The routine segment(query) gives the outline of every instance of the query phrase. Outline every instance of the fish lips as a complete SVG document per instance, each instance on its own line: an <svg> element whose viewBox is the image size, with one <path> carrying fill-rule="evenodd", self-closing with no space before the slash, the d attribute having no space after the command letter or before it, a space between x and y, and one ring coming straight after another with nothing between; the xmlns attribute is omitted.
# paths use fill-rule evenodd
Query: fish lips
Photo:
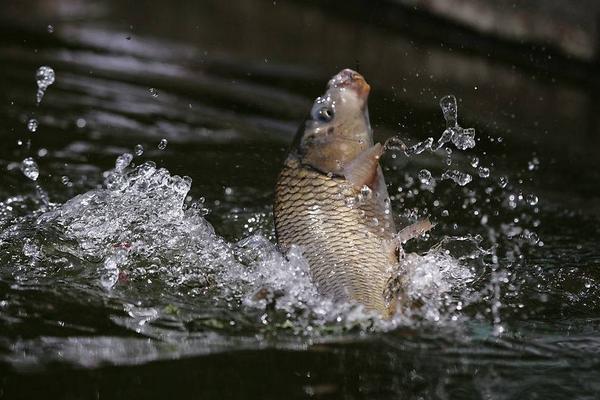
<svg viewBox="0 0 600 400"><path fill-rule="evenodd" d="M370 91L370 85L366 81L362 75L355 71L347 68L341 71L331 79L328 83L328 89L335 88L344 88L349 89L354 91L361 100L366 101Z"/></svg>

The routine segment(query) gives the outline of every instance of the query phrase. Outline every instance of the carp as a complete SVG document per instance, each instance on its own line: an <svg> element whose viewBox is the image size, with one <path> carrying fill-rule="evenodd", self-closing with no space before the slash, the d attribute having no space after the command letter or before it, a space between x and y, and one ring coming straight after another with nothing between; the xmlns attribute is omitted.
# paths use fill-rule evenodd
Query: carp
<svg viewBox="0 0 600 400"><path fill-rule="evenodd" d="M404 255L402 248L404 242L423 233L432 227L428 220L419 221L397 233L387 190L379 160L385 149L379 142L374 145L367 104L370 87L361 74L345 68L328 82L326 92L315 100L309 116L299 129L276 183L274 206L275 229L279 247L284 253L294 245L299 246L310 267L311 277L319 292L336 300L358 302L368 310L378 311L385 319L391 317L396 311L403 284L402 259Z"/></svg>

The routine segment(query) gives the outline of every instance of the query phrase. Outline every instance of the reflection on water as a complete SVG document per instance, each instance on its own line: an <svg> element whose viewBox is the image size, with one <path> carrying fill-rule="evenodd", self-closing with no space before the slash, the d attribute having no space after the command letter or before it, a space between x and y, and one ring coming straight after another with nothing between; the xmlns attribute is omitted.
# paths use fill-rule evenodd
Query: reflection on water
<svg viewBox="0 0 600 400"><path fill-rule="evenodd" d="M382 28L375 23L359 23L349 15L298 2L207 2L191 5L176 1L168 8L119 2L60 1L38 1L39 8L23 22L21 4L4 6L11 22L3 25L0 43L2 136L6 144L0 150L0 359L7 374L0 386L9 397L30 397L43 388L48 397L90 397L161 396L174 387L207 397L293 397L520 398L523 392L556 399L597 393L599 285L598 173L593 152L598 124L591 90L583 84L508 64L505 58L485 57ZM401 141L390 141L384 167L394 210L402 223L429 214L438 224L429 237L408 245L410 278L407 292L415 306L412 312L385 323L352 304L336 304L317 295L300 252L282 256L273 245L272 188L284 154L298 124L332 72L357 65L374 86L370 111L379 141L396 134Z"/></svg>

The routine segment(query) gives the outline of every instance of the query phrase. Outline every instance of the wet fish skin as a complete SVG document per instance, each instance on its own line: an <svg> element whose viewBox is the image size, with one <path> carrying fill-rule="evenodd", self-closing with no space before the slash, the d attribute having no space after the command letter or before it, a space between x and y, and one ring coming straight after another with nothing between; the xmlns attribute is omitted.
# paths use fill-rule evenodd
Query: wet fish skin
<svg viewBox="0 0 600 400"><path fill-rule="evenodd" d="M299 246L310 267L312 278L321 293L338 300L355 301L388 317L396 311L396 296L390 294L391 283L399 277L399 256L401 248L397 239L387 190L378 159L383 151L381 145L373 143L367 108L369 87L362 76L347 68L332 78L324 95L315 100L311 114L299 131L276 184L274 209L275 225L278 243L282 251L287 251L293 245Z"/></svg>

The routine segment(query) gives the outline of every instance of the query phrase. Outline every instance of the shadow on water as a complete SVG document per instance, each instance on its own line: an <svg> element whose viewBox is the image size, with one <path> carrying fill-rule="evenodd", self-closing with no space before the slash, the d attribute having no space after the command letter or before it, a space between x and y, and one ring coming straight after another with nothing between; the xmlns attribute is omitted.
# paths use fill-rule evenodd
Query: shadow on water
<svg viewBox="0 0 600 400"><path fill-rule="evenodd" d="M600 136L597 106L598 76L592 64L566 56L549 46L511 43L477 34L424 12L382 2L377 5L281 1L197 2L171 1L167 7L156 2L41 0L0 4L0 136L6 144L0 148L0 398L155 398L181 393L207 398L591 398L598 393L600 284L599 172L596 154ZM343 67L357 67L373 85L370 112L377 141L398 133L411 144L440 135L445 125L437 102L449 92L457 96L460 126L477 128L476 149L428 152L413 158L385 156L385 174L399 219L429 213L439 224L429 241L412 246L419 251L444 240L466 285L446 290L447 280L430 277L443 299L414 321L384 326L349 309L315 302L300 261L283 261L264 239L273 240L271 207L273 184L296 128L329 77ZM134 153L136 144L144 149L132 159L139 166L150 159L169 171L152 170L146 177L105 173L122 153ZM52 202L45 215L34 185L21 174L20 161L35 156L40 170L39 182ZM299 300L304 307L270 305L251 300L260 285L285 290L284 300ZM57 75L39 107L35 106L35 70L42 65L52 66ZM453 167L472 173L474 182L462 188L440 178L450 158ZM126 235L89 232L97 221L104 229L116 220ZM106 272L121 256L128 261L106 288ZM98 202L84 203L73 197L91 190ZM435 176L434 185L418 181L423 168ZM35 133L25 129L30 117L39 121ZM119 194L119 178L135 186ZM174 174L191 176L191 184ZM291 280L279 288L277 278Z"/></svg>

